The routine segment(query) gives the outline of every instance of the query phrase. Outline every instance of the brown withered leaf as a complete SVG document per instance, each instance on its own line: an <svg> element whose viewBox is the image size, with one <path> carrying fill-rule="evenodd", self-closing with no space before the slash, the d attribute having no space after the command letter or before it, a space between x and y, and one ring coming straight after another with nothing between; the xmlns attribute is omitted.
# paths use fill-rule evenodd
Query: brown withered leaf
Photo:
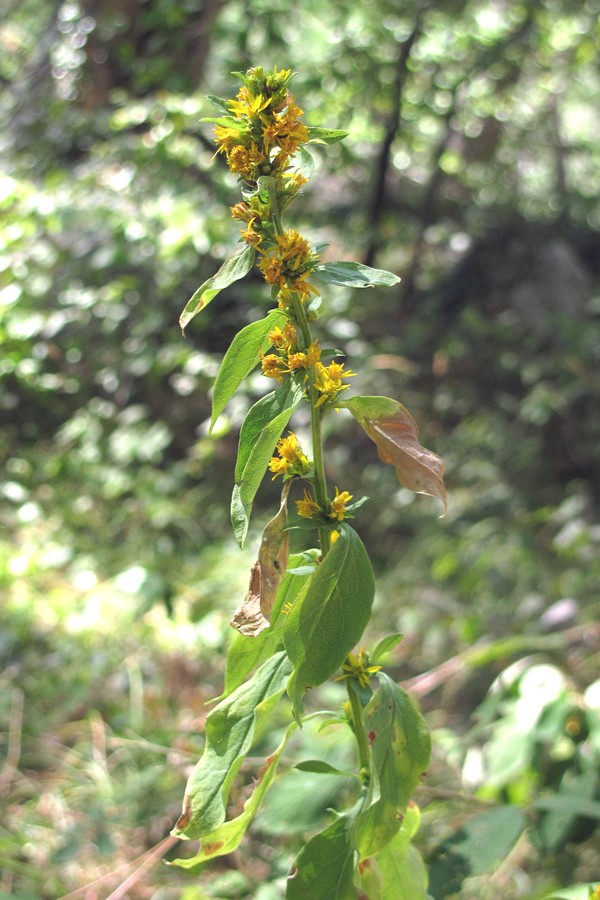
<svg viewBox="0 0 600 900"><path fill-rule="evenodd" d="M394 466L400 483L409 490L439 498L443 504L445 513L447 506L447 496L443 481L444 464L441 458L421 445L418 439L418 428L416 422L403 405L396 401L382 397L356 397L339 404L349 409L376 445L380 459L384 462Z"/></svg>
<svg viewBox="0 0 600 900"><path fill-rule="evenodd" d="M289 554L289 533L287 529L288 519L287 505L292 479L283 483L280 508L277 514L266 526L263 532L258 557L258 561L260 568L260 601L261 611L266 620L270 619L274 601L280 583L286 571Z"/></svg>
<svg viewBox="0 0 600 900"><path fill-rule="evenodd" d="M277 590L286 570L289 553L289 535L286 527L288 522L287 503L292 481L290 478L283 486L280 509L276 515L266 526L263 532L257 562L252 565L249 589L245 599L232 618L231 625L246 636L256 636L268 626Z"/></svg>
<svg viewBox="0 0 600 900"><path fill-rule="evenodd" d="M269 622L263 615L261 611L260 594L260 567L258 561L253 564L251 571L249 590L244 600L235 612L229 624L245 636L256 636L262 631L269 626Z"/></svg>

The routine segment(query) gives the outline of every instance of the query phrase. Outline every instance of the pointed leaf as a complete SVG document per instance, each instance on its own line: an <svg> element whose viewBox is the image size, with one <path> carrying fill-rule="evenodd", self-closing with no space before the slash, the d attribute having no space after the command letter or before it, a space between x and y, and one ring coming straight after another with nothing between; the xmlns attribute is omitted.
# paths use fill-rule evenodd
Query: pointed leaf
<svg viewBox="0 0 600 900"><path fill-rule="evenodd" d="M245 121L236 118L230 114L222 117L201 117L200 122L211 123L223 127L235 129L239 131L247 130L247 125Z"/></svg>
<svg viewBox="0 0 600 900"><path fill-rule="evenodd" d="M210 303L219 292L244 276L251 270L254 263L255 251L251 245L245 245L238 250L236 254L226 260L215 275L210 278L200 286L186 305L184 310L179 319L180 326L183 331L189 322L204 308Z"/></svg>
<svg viewBox="0 0 600 900"><path fill-rule="evenodd" d="M212 832L224 822L226 802L234 779L252 744L256 727L269 715L283 692L290 670L290 665L285 653L280 651L269 659L258 669L251 681L243 685L210 712L206 721L206 742L203 755L191 773L185 791L182 814L176 823L172 832L174 836L196 839Z"/></svg>
<svg viewBox="0 0 600 900"><path fill-rule="evenodd" d="M272 310L267 316L242 328L235 336L223 359L214 384L212 399L212 414L209 432L213 429L215 422L237 390L244 379L254 368L258 364L261 351L265 351L269 347L268 334L274 327L282 325L286 318L285 314L280 310Z"/></svg>
<svg viewBox="0 0 600 900"><path fill-rule="evenodd" d="M323 760L307 760L299 763L294 767L301 771L309 772L319 774L337 775L347 777L353 777L356 773L339 770Z"/></svg>
<svg viewBox="0 0 600 900"><path fill-rule="evenodd" d="M409 694L382 672L377 672L379 687L364 710L364 724L368 737L372 756L371 777L363 809L357 818L355 832L355 844L362 858L380 853L400 829L409 801L416 787L421 781L428 768L431 748L431 740L425 721Z"/></svg>
<svg viewBox="0 0 600 900"><path fill-rule="evenodd" d="M206 99L214 106L227 114L228 118L232 117L231 116L231 111L228 104L228 101L213 95L206 95Z"/></svg>
<svg viewBox="0 0 600 900"><path fill-rule="evenodd" d="M260 399L248 412L241 427L235 473L235 484L232 497L231 508L232 523L236 537L240 546L244 543L247 533L253 500L266 472L268 464L282 431L287 424L295 407L302 397L302 387L291 378L275 391Z"/></svg>
<svg viewBox="0 0 600 900"><path fill-rule="evenodd" d="M197 855L190 858L175 860L171 863L185 869L194 868L211 859L231 853L238 847L248 827L274 780L280 758L289 738L299 725L294 721L288 727L281 742L275 751L266 758L265 763L259 774L259 779L250 797L244 804L243 812L232 820L226 822L213 831L204 835Z"/></svg>
<svg viewBox="0 0 600 900"><path fill-rule="evenodd" d="M401 642L404 636L403 633L395 633L386 636L379 641L373 651L369 656L371 664L376 665L393 649Z"/></svg>
<svg viewBox="0 0 600 900"><path fill-rule="evenodd" d="M418 428L413 418L403 405L396 401L385 397L354 397L337 403L338 407L348 409L377 446L378 454L381 460L394 466L400 483L409 490L440 498L446 511L447 497L443 481L444 463L437 455L421 446L418 440Z"/></svg>
<svg viewBox="0 0 600 900"><path fill-rule="evenodd" d="M357 900L358 894L354 884L354 867L355 853L351 840L350 833L353 820L353 811L339 817L330 825L311 839L302 849L296 859L291 873L287 881L286 900Z"/></svg>
<svg viewBox="0 0 600 900"><path fill-rule="evenodd" d="M375 269L357 262L349 261L347 262L324 263L319 265L314 269L313 276L326 283L355 288L361 288L391 286L400 282L400 278L394 274L384 270Z"/></svg>
<svg viewBox="0 0 600 900"><path fill-rule="evenodd" d="M308 127L309 142L314 143L322 143L330 145L339 142L348 136L349 132L343 130L326 128L315 126Z"/></svg>
<svg viewBox="0 0 600 900"><path fill-rule="evenodd" d="M304 145L300 145L298 152L298 157L299 163L296 170L307 180L311 178L314 172L315 165L313 157Z"/></svg>
<svg viewBox="0 0 600 900"><path fill-rule="evenodd" d="M342 523L339 537L311 577L304 594L298 598L284 622L284 639L286 650L295 669L287 690L294 707L294 716L302 715L303 696L307 688L321 684L339 668L349 652L360 639L369 620L374 594L374 577L368 556L360 538L346 523Z"/></svg>

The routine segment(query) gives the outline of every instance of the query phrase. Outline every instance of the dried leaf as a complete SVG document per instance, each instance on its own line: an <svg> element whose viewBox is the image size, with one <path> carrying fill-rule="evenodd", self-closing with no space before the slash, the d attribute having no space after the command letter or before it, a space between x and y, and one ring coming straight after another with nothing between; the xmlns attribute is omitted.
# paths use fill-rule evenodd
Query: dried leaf
<svg viewBox="0 0 600 900"><path fill-rule="evenodd" d="M406 408L398 402L384 397L355 397L340 403L341 407L348 408L359 422L364 430L377 446L378 454L381 460L394 466L400 483L409 490L439 498L443 504L445 513L447 506L447 496L443 482L444 464L441 458L421 445L418 439L418 426Z"/></svg>
<svg viewBox="0 0 600 900"><path fill-rule="evenodd" d="M280 508L275 517L268 523L263 532L258 558L258 562L260 569L260 608L265 619L269 620L277 591L286 570L289 554L289 541L287 505L292 479L283 483Z"/></svg>
<svg viewBox="0 0 600 900"><path fill-rule="evenodd" d="M245 599L235 612L231 620L230 624L245 636L255 636L269 626L269 622L263 615L261 611L260 594L260 566L258 561L252 565L249 589Z"/></svg>
<svg viewBox="0 0 600 900"><path fill-rule="evenodd" d="M245 599L232 618L231 625L246 636L256 636L268 626L276 594L287 567L289 552L289 537L287 529L287 502L292 481L289 479L283 486L280 509L276 515L266 526L263 532L257 561L252 565L249 589Z"/></svg>

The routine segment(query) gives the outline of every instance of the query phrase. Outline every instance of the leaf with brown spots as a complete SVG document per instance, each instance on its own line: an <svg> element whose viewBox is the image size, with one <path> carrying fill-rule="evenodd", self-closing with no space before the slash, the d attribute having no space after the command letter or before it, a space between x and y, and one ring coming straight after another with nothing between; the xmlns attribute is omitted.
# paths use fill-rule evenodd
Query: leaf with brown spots
<svg viewBox="0 0 600 900"><path fill-rule="evenodd" d="M447 496L443 481L444 464L441 458L421 445L418 439L418 428L414 419L402 404L389 398L373 396L375 397L354 397L338 403L338 407L348 409L377 447L379 457L384 462L394 466L400 483L411 491L437 497L442 501L445 513L447 506Z"/></svg>

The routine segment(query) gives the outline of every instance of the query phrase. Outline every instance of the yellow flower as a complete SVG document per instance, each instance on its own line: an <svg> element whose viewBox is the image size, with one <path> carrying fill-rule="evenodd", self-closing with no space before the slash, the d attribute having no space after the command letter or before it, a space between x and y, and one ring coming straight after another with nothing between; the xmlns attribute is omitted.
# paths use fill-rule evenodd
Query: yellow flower
<svg viewBox="0 0 600 900"><path fill-rule="evenodd" d="M282 330L277 326L269 332L268 337L269 341L280 351L288 351L295 345L297 338L297 333L295 327L288 321Z"/></svg>
<svg viewBox="0 0 600 900"><path fill-rule="evenodd" d="M330 504L330 510L328 513L329 518L335 519L339 522L345 518L346 512L346 505L349 503L353 496L347 491L340 492L336 486L336 494Z"/></svg>
<svg viewBox="0 0 600 900"><path fill-rule="evenodd" d="M254 96L246 85L243 85L237 95L236 99L228 101L228 105L234 115L238 118L251 117L256 116L270 104L271 98L265 97L261 94Z"/></svg>
<svg viewBox="0 0 600 900"><path fill-rule="evenodd" d="M274 473L273 480L279 475L290 476L295 475L304 476L310 473L310 464L300 445L296 436L291 431L287 437L281 437L277 444L276 449L279 456L275 456L271 458L268 464L269 470Z"/></svg>
<svg viewBox="0 0 600 900"><path fill-rule="evenodd" d="M282 287L285 282L285 279L282 273L282 265L281 260L277 257L264 255L258 262L258 266L265 280L269 284L276 285Z"/></svg>
<svg viewBox="0 0 600 900"><path fill-rule="evenodd" d="M298 513L301 517L312 518L320 512L320 508L309 492L305 488L303 499L296 502Z"/></svg>
<svg viewBox="0 0 600 900"><path fill-rule="evenodd" d="M353 377L356 373L349 371L344 371L344 364L340 363L332 362L328 367L318 362L316 366L315 387L321 395L315 406L319 406L328 401L334 400L340 392L347 389L350 385L342 383L344 378Z"/></svg>
<svg viewBox="0 0 600 900"><path fill-rule="evenodd" d="M307 369L312 368L318 361L321 353L318 341L314 340L310 345L306 352L289 353L287 361L288 367L290 371L302 368Z"/></svg>
<svg viewBox="0 0 600 900"><path fill-rule="evenodd" d="M266 377L272 378L280 382L282 382L284 375L288 370L283 359L275 354L261 354L261 365L263 373Z"/></svg>
<svg viewBox="0 0 600 900"><path fill-rule="evenodd" d="M286 270L292 274L305 272L308 267L313 268L318 261L318 256L312 252L309 242L294 229L290 229L281 235L276 237L276 241L279 248L279 257L282 262L286 264Z"/></svg>
<svg viewBox="0 0 600 900"><path fill-rule="evenodd" d="M374 665L369 665L369 659L368 655L362 646L356 655L352 652L349 653L347 658L342 667L343 674L335 680L341 680L352 677L358 681L361 687L365 688L369 688L369 676L380 670L382 666Z"/></svg>

